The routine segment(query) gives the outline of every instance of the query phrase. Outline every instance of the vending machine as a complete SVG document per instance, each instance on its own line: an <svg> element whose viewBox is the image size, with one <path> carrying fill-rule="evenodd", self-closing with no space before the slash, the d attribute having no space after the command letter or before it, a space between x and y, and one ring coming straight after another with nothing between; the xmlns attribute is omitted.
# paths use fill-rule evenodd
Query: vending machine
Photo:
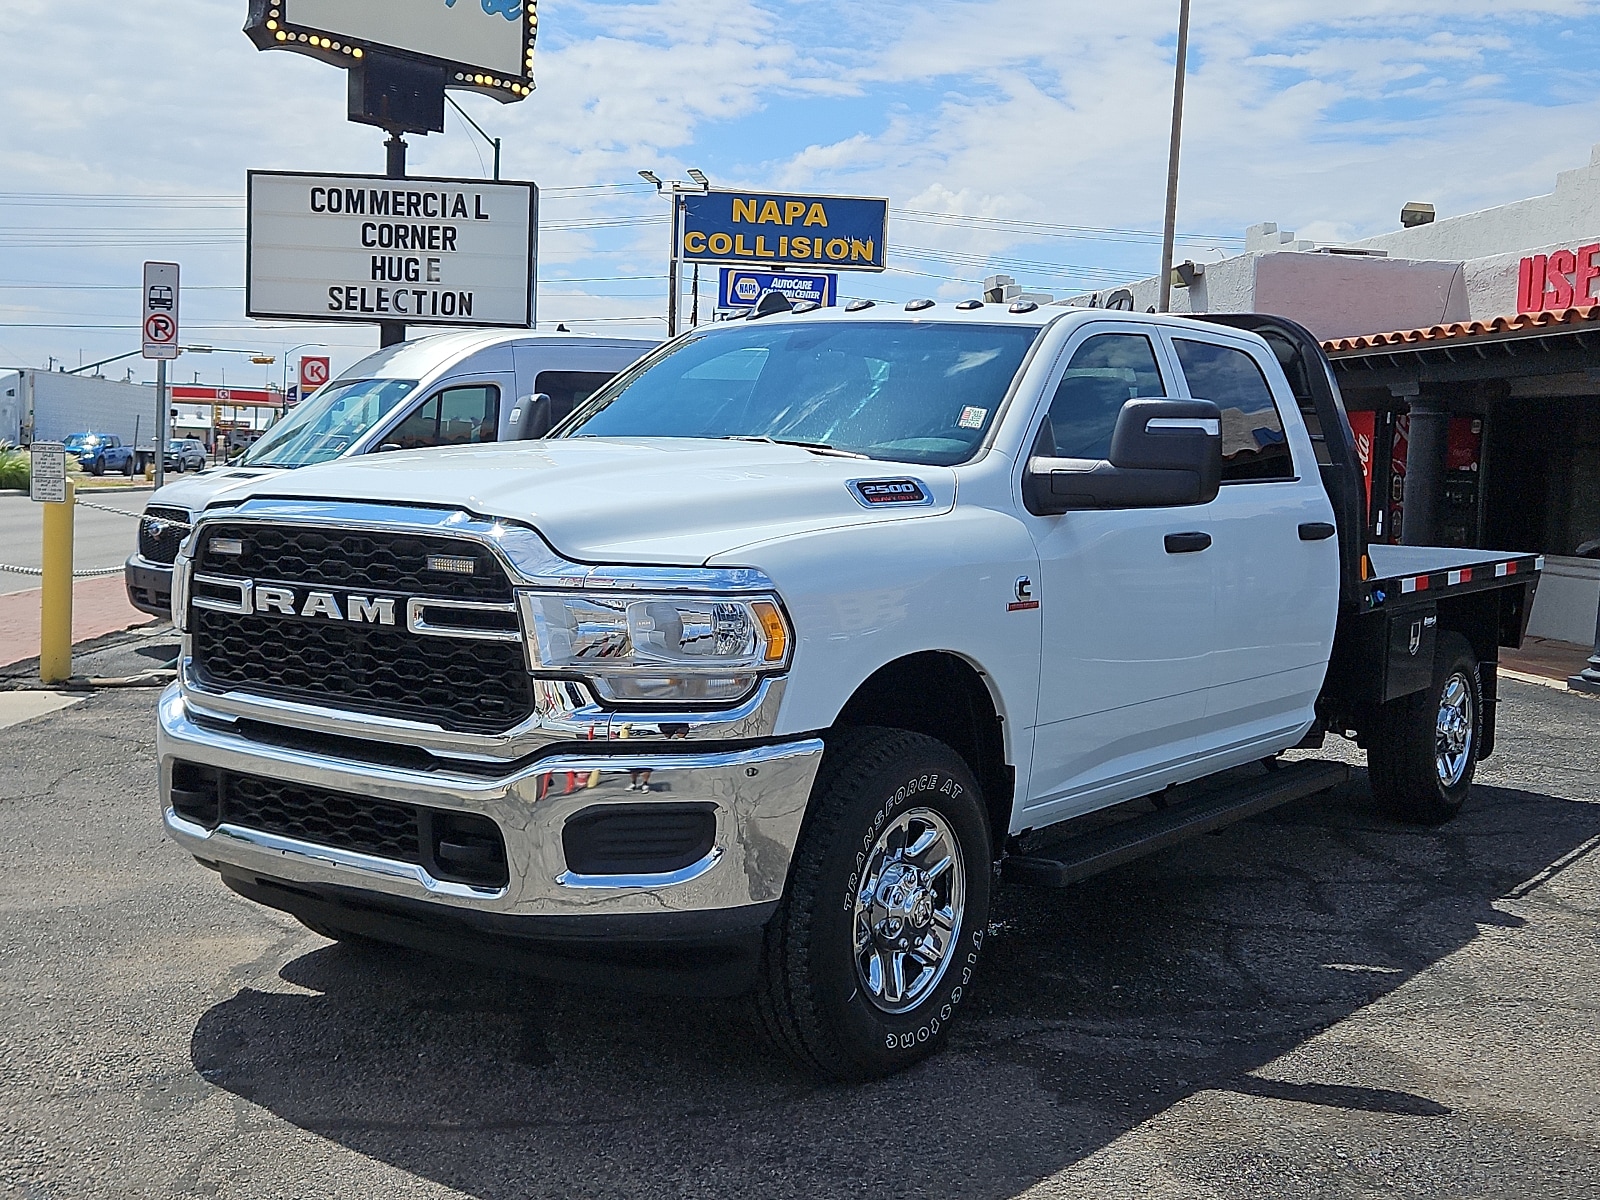
<svg viewBox="0 0 1600 1200"><path fill-rule="evenodd" d="M1389 412L1353 411L1348 414L1366 483L1370 541L1399 545L1404 527L1404 488L1409 442L1409 414ZM1446 546L1477 547L1480 539L1480 475L1483 423L1480 417L1458 416L1449 420L1439 543Z"/></svg>

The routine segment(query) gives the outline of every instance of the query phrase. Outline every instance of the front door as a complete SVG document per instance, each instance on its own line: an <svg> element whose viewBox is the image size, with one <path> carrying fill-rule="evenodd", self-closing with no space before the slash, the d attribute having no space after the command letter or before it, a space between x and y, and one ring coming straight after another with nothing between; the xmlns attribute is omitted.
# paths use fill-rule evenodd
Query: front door
<svg viewBox="0 0 1600 1200"><path fill-rule="evenodd" d="M1189 758L1203 716L1214 624L1214 570L1202 539L1180 536L1206 532L1209 506L1072 512L1027 518L1038 548L1043 625L1043 652L1033 771L1027 804L1035 823L1045 824L1162 787L1160 776ZM1177 395L1169 353L1149 328L1098 321L1083 328L1069 345L1047 414L1057 457L1106 458L1117 415L1128 398Z"/></svg>

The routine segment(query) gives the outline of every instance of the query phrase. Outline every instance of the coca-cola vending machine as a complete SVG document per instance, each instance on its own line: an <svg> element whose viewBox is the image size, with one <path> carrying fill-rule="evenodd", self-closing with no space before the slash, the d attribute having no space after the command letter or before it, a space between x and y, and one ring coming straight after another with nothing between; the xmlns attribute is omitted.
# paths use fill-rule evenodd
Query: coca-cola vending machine
<svg viewBox="0 0 1600 1200"><path fill-rule="evenodd" d="M1366 483L1370 541L1399 545L1404 530L1404 489L1409 442L1409 415L1404 413L1357 411L1348 413ZM1480 538L1480 471L1483 427L1481 417L1459 416L1450 418L1441 511L1440 545L1476 548Z"/></svg>

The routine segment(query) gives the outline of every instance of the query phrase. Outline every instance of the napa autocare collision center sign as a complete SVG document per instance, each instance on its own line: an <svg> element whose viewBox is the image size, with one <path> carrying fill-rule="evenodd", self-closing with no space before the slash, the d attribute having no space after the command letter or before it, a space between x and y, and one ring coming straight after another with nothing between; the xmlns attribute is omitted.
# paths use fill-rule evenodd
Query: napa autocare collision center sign
<svg viewBox="0 0 1600 1200"><path fill-rule="evenodd" d="M251 171L248 177L247 277L246 313L249 317L445 325L531 327L534 322L537 189L533 183Z"/></svg>
<svg viewBox="0 0 1600 1200"><path fill-rule="evenodd" d="M730 263L771 268L777 266L876 271L884 270L888 200L875 198L810 196L760 192L709 191L682 195L682 255L686 260Z"/></svg>

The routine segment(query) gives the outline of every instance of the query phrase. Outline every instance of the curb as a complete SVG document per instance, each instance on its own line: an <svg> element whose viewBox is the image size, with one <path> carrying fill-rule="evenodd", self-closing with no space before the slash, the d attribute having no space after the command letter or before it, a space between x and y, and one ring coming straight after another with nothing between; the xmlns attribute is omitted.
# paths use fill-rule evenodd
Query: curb
<svg viewBox="0 0 1600 1200"><path fill-rule="evenodd" d="M73 655L91 653L113 648L147 637L152 627L163 624L161 618L151 618L147 623L105 634L76 643L72 647ZM29 658L0 666L0 691L30 690L43 686L38 682L39 656Z"/></svg>

